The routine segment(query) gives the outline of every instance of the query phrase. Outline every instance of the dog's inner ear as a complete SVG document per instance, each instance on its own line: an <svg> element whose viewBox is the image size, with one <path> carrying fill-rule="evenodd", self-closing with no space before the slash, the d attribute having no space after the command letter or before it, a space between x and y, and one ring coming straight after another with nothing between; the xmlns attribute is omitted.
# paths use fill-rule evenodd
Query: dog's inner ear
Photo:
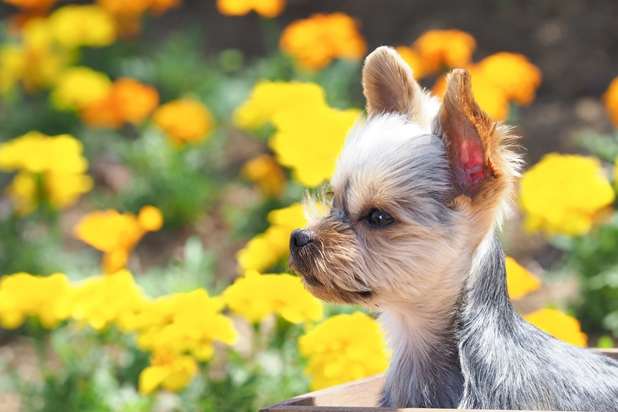
<svg viewBox="0 0 618 412"><path fill-rule="evenodd" d="M492 160L497 144L494 137L495 123L480 108L473 97L471 89L471 81L469 73L463 69L454 69L447 78L447 88L439 115L440 127L452 170L455 185L459 193L471 197L475 196L480 190L486 181L497 175Z"/></svg>
<svg viewBox="0 0 618 412"><path fill-rule="evenodd" d="M413 118L415 114L415 110L419 110L418 103L422 92L418 83L414 80L412 72L409 66L399 55L395 50L389 47L383 46L378 48L368 55L364 64L362 76L363 90L367 103L367 112L369 116L384 113L394 113L403 114Z"/></svg>

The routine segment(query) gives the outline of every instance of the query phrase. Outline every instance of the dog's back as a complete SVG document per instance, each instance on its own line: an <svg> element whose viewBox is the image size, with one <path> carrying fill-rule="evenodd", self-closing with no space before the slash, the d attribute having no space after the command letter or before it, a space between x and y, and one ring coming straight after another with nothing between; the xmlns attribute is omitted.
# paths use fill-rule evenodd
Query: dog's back
<svg viewBox="0 0 618 412"><path fill-rule="evenodd" d="M618 411L618 361L586 349L581 349L564 343L551 337L525 321L516 313L509 302L506 290L504 258L499 242L491 238L484 255L473 273L461 314L459 351L461 367L465 382L460 407L466 409L511 409L589 411Z"/></svg>

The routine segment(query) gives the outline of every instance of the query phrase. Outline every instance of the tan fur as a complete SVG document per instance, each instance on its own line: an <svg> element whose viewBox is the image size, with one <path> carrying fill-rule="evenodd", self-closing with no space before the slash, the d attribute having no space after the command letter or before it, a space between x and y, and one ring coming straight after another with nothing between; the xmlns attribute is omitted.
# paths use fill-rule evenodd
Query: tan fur
<svg viewBox="0 0 618 412"><path fill-rule="evenodd" d="M367 103L367 112L370 116L382 113L397 113L407 115L413 118L418 116L416 110L420 109L419 100L422 95L421 88L414 79L411 69L393 49L385 47L380 47L366 58L362 75L363 90Z"/></svg>

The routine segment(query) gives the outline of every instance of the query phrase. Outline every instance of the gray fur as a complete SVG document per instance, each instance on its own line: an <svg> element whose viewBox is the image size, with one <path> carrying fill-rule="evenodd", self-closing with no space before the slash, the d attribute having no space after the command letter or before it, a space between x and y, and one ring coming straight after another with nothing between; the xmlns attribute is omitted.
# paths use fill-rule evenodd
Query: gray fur
<svg viewBox="0 0 618 412"><path fill-rule="evenodd" d="M395 407L420 407L474 409L552 410L569 411L618 411L618 362L590 350L577 348L555 339L523 320L516 312L509 301L506 286L504 255L499 242L494 235L479 263L468 276L467 286L461 297L451 330L446 330L434 349L419 359L413 360L409 354L396 351L387 378L380 405Z"/></svg>

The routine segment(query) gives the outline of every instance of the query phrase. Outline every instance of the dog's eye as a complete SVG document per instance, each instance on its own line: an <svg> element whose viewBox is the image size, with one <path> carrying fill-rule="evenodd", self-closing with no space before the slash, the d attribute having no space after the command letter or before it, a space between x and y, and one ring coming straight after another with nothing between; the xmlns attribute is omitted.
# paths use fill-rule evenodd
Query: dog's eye
<svg viewBox="0 0 618 412"><path fill-rule="evenodd" d="M393 223L394 223L394 219L391 215L384 211L379 209L372 209L367 216L367 221L371 226L378 227L385 227Z"/></svg>

